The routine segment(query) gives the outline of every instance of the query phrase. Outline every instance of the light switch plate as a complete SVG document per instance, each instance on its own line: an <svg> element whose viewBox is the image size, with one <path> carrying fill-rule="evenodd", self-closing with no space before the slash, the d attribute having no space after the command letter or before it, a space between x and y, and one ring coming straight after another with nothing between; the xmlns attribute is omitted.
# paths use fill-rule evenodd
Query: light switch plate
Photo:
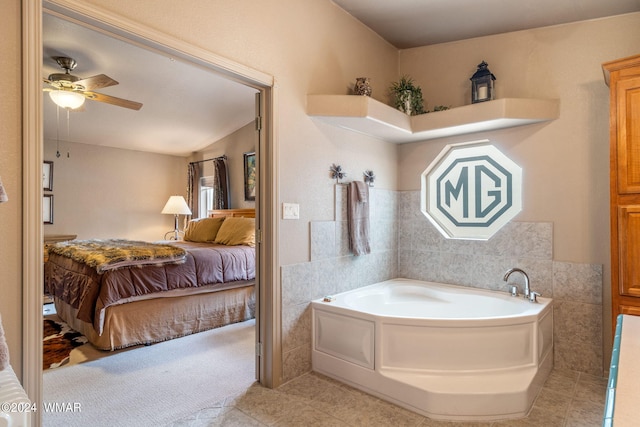
<svg viewBox="0 0 640 427"><path fill-rule="evenodd" d="M282 210L283 219L299 219L299 204L291 203L283 203L283 212Z"/></svg>

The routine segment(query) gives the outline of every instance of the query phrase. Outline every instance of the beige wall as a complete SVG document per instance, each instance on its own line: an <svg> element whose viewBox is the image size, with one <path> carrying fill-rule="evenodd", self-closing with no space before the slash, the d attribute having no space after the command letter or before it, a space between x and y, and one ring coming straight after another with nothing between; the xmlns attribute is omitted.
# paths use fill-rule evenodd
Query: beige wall
<svg viewBox="0 0 640 427"><path fill-rule="evenodd" d="M367 137L327 127L310 119L305 110L307 93L348 93L357 76L371 76L375 98L386 99L386 87L397 75L397 50L329 1L323 0L277 0L259 1L243 0L231 2L221 0L205 2L190 0L177 3L171 0L153 1L153 7L148 7L149 3L124 0L93 0L88 2L112 11L235 61L274 76L276 84L276 136L279 150L280 202L300 203L300 221L282 221L280 227L280 259L282 265L309 261L309 220L333 219L334 182L329 177L329 166L335 162L341 164L353 178L361 179L363 169L373 169L378 177L375 184L381 188L396 189L396 160L395 147Z"/></svg>
<svg viewBox="0 0 640 427"><path fill-rule="evenodd" d="M431 106L439 104L458 106L470 103L470 77L479 63L485 59L496 77L497 97L560 98L560 118L552 122L498 131L440 139L435 141L399 146L399 189L415 190L420 188L419 176L446 144L488 138L523 169L523 209L515 221L551 221L554 227L554 260L604 265L603 295L605 360L609 357L611 322L610 316L609 171L608 125L609 121L608 88L605 84L601 67L604 62L638 53L640 36L640 12L611 18L531 30L407 50L400 52L400 71L411 75L423 88L424 96Z"/></svg>
<svg viewBox="0 0 640 427"><path fill-rule="evenodd" d="M255 151L255 148L257 136L255 128L255 124L251 122L227 137L223 138L200 151L192 156L191 161L203 160L220 156L227 155L227 160L230 188L230 208L255 208L255 201L244 201L244 153ZM211 162L206 162L204 170L204 174L209 175L213 174L213 166Z"/></svg>
<svg viewBox="0 0 640 427"><path fill-rule="evenodd" d="M523 221L553 221L555 238L554 255L556 259L581 262L605 261L609 254L602 243L608 239L608 88L604 81L601 66L603 62L637 53L640 36L640 13L618 17L512 33L402 51L400 55L400 70L413 76L422 85L425 98L439 104L458 106L470 103L470 77L476 65L485 59L496 78L497 97L546 98L560 98L560 118L552 122L500 131L446 138L430 142L402 145L400 149L399 185L402 190L414 190L420 187L419 175L447 143L488 138L523 168L523 212L515 219Z"/></svg>
<svg viewBox="0 0 640 427"><path fill-rule="evenodd" d="M187 170L185 158L137 151L66 142L60 144L61 157L55 157L57 145L55 141L44 141L44 160L53 161L53 191L44 194L54 194L54 224L44 224L44 234L76 234L79 239L100 238L124 238L137 240L154 241L162 239L166 233L174 228L174 219L172 215L164 215L160 213L170 195L186 196Z"/></svg>
<svg viewBox="0 0 640 427"><path fill-rule="evenodd" d="M19 377L22 372L22 243L22 179L21 108L21 25L20 2L5 2L0 19L0 49L2 53L6 76L0 80L0 118L0 176L9 198L8 202L0 204L0 288L0 311L10 352L11 364Z"/></svg>

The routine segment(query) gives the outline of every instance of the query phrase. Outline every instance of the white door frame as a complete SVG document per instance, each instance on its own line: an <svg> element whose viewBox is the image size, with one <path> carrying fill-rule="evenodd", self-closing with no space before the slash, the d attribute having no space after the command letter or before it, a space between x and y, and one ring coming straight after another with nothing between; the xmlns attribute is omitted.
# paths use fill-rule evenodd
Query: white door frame
<svg viewBox="0 0 640 427"><path fill-rule="evenodd" d="M23 323L23 385L31 400L41 408L42 396L42 314L43 258L42 187L41 174L43 156L42 103L42 12L46 11L87 24L148 48L163 51L221 73L231 79L255 88L261 93L263 117L259 143L257 195L258 260L257 273L258 311L258 336L261 343L260 382L267 387L277 387L281 382L282 372L279 269L278 252L278 154L274 123L276 119L274 77L227 59L162 33L78 0L44 0L44 6L37 0L22 0L23 73ZM40 426L40 410L33 418L33 426Z"/></svg>

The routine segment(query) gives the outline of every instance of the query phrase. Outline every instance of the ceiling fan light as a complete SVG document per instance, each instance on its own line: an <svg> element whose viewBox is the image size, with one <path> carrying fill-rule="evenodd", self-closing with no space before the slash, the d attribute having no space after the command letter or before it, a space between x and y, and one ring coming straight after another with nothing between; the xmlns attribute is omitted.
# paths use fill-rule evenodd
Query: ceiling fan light
<svg viewBox="0 0 640 427"><path fill-rule="evenodd" d="M55 90L48 93L50 97L54 103L63 108L74 109L78 108L84 104L85 98L82 94L76 92L65 90Z"/></svg>

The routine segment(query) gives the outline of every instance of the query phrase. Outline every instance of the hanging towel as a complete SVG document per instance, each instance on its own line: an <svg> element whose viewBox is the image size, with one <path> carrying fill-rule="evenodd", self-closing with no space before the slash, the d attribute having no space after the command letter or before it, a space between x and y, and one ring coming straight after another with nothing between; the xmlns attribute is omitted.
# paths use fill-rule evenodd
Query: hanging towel
<svg viewBox="0 0 640 427"><path fill-rule="evenodd" d="M353 181L348 184L347 191L347 212L348 224L349 248L353 254L357 256L371 253L369 238L369 188L363 181Z"/></svg>
<svg viewBox="0 0 640 427"><path fill-rule="evenodd" d="M8 196L4 187L0 178L0 203L9 201L8 200Z"/></svg>
<svg viewBox="0 0 640 427"><path fill-rule="evenodd" d="M6 342L2 325L2 321L0 317L0 372L9 366L9 351Z"/></svg>

